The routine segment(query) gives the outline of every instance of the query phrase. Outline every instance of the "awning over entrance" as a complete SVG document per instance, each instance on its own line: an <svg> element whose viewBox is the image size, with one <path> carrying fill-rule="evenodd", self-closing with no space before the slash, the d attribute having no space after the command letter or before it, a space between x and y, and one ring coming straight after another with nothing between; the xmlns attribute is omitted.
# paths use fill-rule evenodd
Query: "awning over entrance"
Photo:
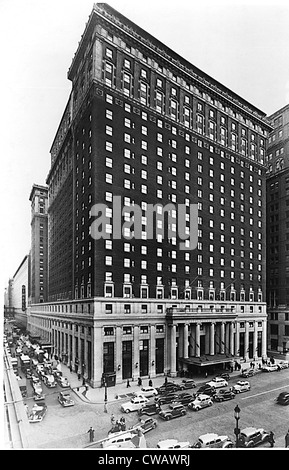
<svg viewBox="0 0 289 470"><path fill-rule="evenodd" d="M215 355L203 355L199 357L180 358L179 360L181 363L190 365L199 366L203 367L213 365L228 363L232 363L233 366L235 358L233 355L225 355L217 354Z"/></svg>

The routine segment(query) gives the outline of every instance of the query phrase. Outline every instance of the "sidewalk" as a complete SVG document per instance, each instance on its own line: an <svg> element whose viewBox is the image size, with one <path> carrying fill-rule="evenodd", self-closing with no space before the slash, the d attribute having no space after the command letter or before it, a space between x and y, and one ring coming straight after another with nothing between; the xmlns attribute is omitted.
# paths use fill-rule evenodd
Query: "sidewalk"
<svg viewBox="0 0 289 470"><path fill-rule="evenodd" d="M82 401L98 404L104 404L105 392L105 387L92 388L90 386L85 394L86 387L82 385L82 378L79 380L75 372L70 372L69 367L62 363L61 368L64 376L66 376L70 382L71 388L79 397ZM132 396L134 392L140 389L137 380L130 380L130 386L128 389L126 380L123 382L111 387L107 387L107 403L117 401ZM199 376L194 376L193 379L197 385L205 383L209 381L218 374L216 373L206 377L203 374ZM160 377L151 378L154 387L159 387L165 382L165 376L158 376ZM181 383L184 378L182 377L167 377L169 382ZM234 371L229 375L232 377L240 377L240 371ZM243 369L250 368L250 361L246 363L244 362L241 363ZM142 386L148 386L149 379L147 378L142 379Z"/></svg>

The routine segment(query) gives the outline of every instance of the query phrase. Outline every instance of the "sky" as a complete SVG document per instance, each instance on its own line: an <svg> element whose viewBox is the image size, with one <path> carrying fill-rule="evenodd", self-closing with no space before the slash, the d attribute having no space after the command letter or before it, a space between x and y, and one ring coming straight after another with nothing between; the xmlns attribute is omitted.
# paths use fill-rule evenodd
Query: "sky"
<svg viewBox="0 0 289 470"><path fill-rule="evenodd" d="M29 197L33 184L45 184L50 166L50 149L71 90L71 84L66 76L94 3L92 0L0 0L0 53L1 61L0 84L0 123L1 145L0 149L1 167L0 177L1 225L0 249L1 253L0 287L4 290L30 248L30 204ZM109 5L114 8L200 69L269 115L289 103L289 2L284 0L184 0L180 3L169 0L110 0Z"/></svg>

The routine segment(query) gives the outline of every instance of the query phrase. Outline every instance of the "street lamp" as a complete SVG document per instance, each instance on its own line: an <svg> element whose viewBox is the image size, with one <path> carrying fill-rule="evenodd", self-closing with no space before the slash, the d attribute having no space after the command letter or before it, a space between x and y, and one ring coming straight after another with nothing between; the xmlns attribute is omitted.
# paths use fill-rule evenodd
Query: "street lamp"
<svg viewBox="0 0 289 470"><path fill-rule="evenodd" d="M105 379L104 385L105 389L104 400L104 412L107 413L107 383Z"/></svg>
<svg viewBox="0 0 289 470"><path fill-rule="evenodd" d="M238 423L240 418L240 411L241 411L238 405L236 405L236 407L234 409L234 415L236 422L236 426L234 430L234 432L236 436L236 448L240 447L239 446L239 437L240 431Z"/></svg>

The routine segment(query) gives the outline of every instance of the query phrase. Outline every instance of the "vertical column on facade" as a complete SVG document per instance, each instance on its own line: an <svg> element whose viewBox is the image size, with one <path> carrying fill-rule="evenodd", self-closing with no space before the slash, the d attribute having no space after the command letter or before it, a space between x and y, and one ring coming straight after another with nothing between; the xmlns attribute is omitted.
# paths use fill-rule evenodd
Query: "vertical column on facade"
<svg viewBox="0 0 289 470"><path fill-rule="evenodd" d="M253 342L253 356L254 360L257 360L258 358L258 345L257 341L258 337L258 322L256 321L254 321L254 325Z"/></svg>
<svg viewBox="0 0 289 470"><path fill-rule="evenodd" d="M68 334L68 341L67 345L68 357L68 366L72 365L71 348L72 341L71 330Z"/></svg>
<svg viewBox="0 0 289 470"><path fill-rule="evenodd" d="M155 377L156 373L156 359L155 352L156 348L155 339L155 325L152 324L150 327L150 356L149 373L150 377Z"/></svg>
<svg viewBox="0 0 289 470"><path fill-rule="evenodd" d="M196 352L196 345L195 347L196 341L195 330L194 326L195 326L192 322L190 325L190 335L189 348L190 352L189 356L191 357L195 356Z"/></svg>
<svg viewBox="0 0 289 470"><path fill-rule="evenodd" d="M122 380L122 327L120 326L116 326L116 331L115 338L116 344L115 342L116 352L116 383L120 383Z"/></svg>
<svg viewBox="0 0 289 470"><path fill-rule="evenodd" d="M249 358L249 325L248 321L245 321L245 330L244 347L244 359L247 361Z"/></svg>
<svg viewBox="0 0 289 470"><path fill-rule="evenodd" d="M71 337L72 343L72 362L74 367L75 367L76 351L75 333L75 325L73 322L72 329L72 333Z"/></svg>
<svg viewBox="0 0 289 470"><path fill-rule="evenodd" d="M134 348L132 366L132 378L134 379L138 377L139 375L139 366L140 368L139 359L140 361L139 352L139 326L135 325L134 328L133 346Z"/></svg>
<svg viewBox="0 0 289 470"><path fill-rule="evenodd" d="M230 354L233 355L234 355L234 324L232 321L230 324Z"/></svg>
<svg viewBox="0 0 289 470"><path fill-rule="evenodd" d="M200 357L200 324L201 326L200 322L197 322L196 325L195 343L195 355L196 357Z"/></svg>
<svg viewBox="0 0 289 470"><path fill-rule="evenodd" d="M209 354L212 355L216 354L215 353L215 343L214 345L215 337L215 323L213 322L211 322L210 327L210 350Z"/></svg>
<svg viewBox="0 0 289 470"><path fill-rule="evenodd" d="M172 324L174 325L171 325L170 334L170 374L173 378L174 377L176 376L176 325Z"/></svg>
<svg viewBox="0 0 289 470"><path fill-rule="evenodd" d="M91 340L92 344L92 372L91 383L93 387L101 386L102 372L102 366L103 350L102 331L102 327L93 326L92 331L92 336Z"/></svg>
<svg viewBox="0 0 289 470"><path fill-rule="evenodd" d="M81 373L82 373L82 367L83 363L81 353L81 328L79 324L78 329L78 356L79 364L79 368L78 372Z"/></svg>
<svg viewBox="0 0 289 470"><path fill-rule="evenodd" d="M225 350L225 324L222 320L221 324L220 337L220 343L221 341L220 348L220 353L223 354L224 354Z"/></svg>
<svg viewBox="0 0 289 470"><path fill-rule="evenodd" d="M188 324L184 324L183 327L183 356L184 358L188 358Z"/></svg>
<svg viewBox="0 0 289 470"><path fill-rule="evenodd" d="M87 379L88 373L88 353L87 336L87 326L85 326L84 329L84 356L83 360L84 364L84 375Z"/></svg>
<svg viewBox="0 0 289 470"><path fill-rule="evenodd" d="M262 357L263 359L267 359L267 326L267 322L268 321L264 320L262 322Z"/></svg>
<svg viewBox="0 0 289 470"><path fill-rule="evenodd" d="M235 342L235 355L238 356L240 355L240 325L239 321L236 321L236 325Z"/></svg>
<svg viewBox="0 0 289 470"><path fill-rule="evenodd" d="M230 326L229 322L226 322L225 327L225 354L228 354L230 346L230 337L229 339L230 331Z"/></svg>
<svg viewBox="0 0 289 470"><path fill-rule="evenodd" d="M183 358L183 325L181 324L179 324L179 328L178 345L178 358L179 360L182 356Z"/></svg>

